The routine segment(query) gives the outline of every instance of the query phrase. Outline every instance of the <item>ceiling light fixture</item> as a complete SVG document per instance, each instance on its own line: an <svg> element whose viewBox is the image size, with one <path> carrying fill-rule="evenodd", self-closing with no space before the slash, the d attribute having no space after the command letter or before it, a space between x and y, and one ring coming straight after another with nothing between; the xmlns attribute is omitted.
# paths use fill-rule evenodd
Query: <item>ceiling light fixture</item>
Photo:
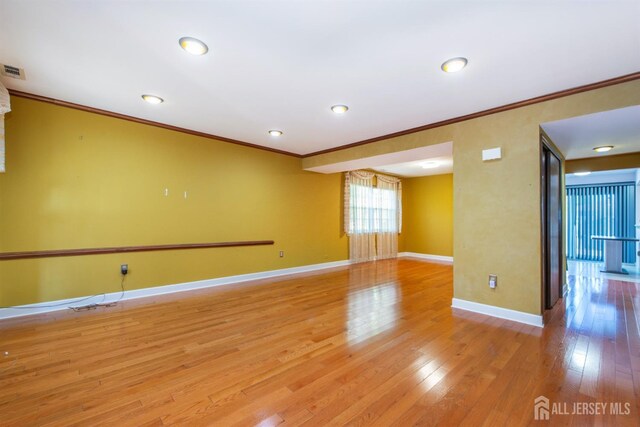
<svg viewBox="0 0 640 427"><path fill-rule="evenodd" d="M592 173L589 171L584 171L582 172L575 172L574 175L577 176L586 176Z"/></svg>
<svg viewBox="0 0 640 427"><path fill-rule="evenodd" d="M282 131L278 130L269 130L268 132L271 136L276 137L278 137L282 135L283 133Z"/></svg>
<svg viewBox="0 0 640 427"><path fill-rule="evenodd" d="M344 105L335 105L331 107L331 109L332 111L337 114L342 114L348 111L348 106Z"/></svg>
<svg viewBox="0 0 640 427"><path fill-rule="evenodd" d="M605 146L601 146L593 148L593 150L600 153L601 152L607 152L614 148L612 145L607 145Z"/></svg>
<svg viewBox="0 0 640 427"><path fill-rule="evenodd" d="M151 104L157 105L163 103L164 101L163 99L157 96L148 94L144 94L143 96L142 94L142 99L147 102Z"/></svg>
<svg viewBox="0 0 640 427"><path fill-rule="evenodd" d="M425 162L420 164L420 166L424 169L430 169L437 168L440 164L439 162L435 161L428 161L430 162Z"/></svg>
<svg viewBox="0 0 640 427"><path fill-rule="evenodd" d="M463 57L456 57L446 61L441 65L441 69L445 72L450 73L454 73L459 71L466 67L468 60Z"/></svg>
<svg viewBox="0 0 640 427"><path fill-rule="evenodd" d="M179 43L182 48L189 53L193 55L205 55L208 51L208 47L205 43L200 40L196 39L192 37L183 37L179 39Z"/></svg>

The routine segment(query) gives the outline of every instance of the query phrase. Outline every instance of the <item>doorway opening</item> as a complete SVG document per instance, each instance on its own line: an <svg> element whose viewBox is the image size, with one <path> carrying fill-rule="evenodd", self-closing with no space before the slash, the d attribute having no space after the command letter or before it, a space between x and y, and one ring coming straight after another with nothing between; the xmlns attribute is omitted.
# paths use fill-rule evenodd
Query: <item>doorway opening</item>
<svg viewBox="0 0 640 427"><path fill-rule="evenodd" d="M552 309L562 295L564 270L562 240L563 220L562 197L562 167L561 156L543 135L541 139L541 211L542 225L541 234L542 240L541 244L542 252L542 305L543 311Z"/></svg>
<svg viewBox="0 0 640 427"><path fill-rule="evenodd" d="M640 271L638 267L637 246L637 183L640 179L640 169L630 169L599 171L588 174L581 172L566 175L567 235L566 250L568 265L570 273L583 272L622 280L634 278L640 279Z"/></svg>
<svg viewBox="0 0 640 427"><path fill-rule="evenodd" d="M578 275L621 281L640 282L640 263L638 257L638 242L640 238L640 216L638 189L640 182L640 105L628 107L560 120L541 124L541 132L549 147L555 148L564 158L562 162L561 189L563 220L561 258L567 274L562 274L562 281L570 286L572 278ZM543 310L548 307L548 279L550 272L543 273ZM552 267L554 260L549 258L548 242L543 248L543 269ZM543 224L543 238L548 229ZM543 194L549 188L543 186ZM543 222L547 219L543 214Z"/></svg>

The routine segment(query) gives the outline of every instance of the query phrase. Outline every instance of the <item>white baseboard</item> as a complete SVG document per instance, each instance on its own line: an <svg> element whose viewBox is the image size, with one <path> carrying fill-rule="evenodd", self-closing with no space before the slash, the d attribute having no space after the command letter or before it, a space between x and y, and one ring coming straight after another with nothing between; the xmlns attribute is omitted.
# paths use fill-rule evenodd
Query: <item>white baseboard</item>
<svg viewBox="0 0 640 427"><path fill-rule="evenodd" d="M453 263L453 257L449 256L434 255L410 252L401 252L397 254L399 258L415 258L449 263Z"/></svg>
<svg viewBox="0 0 640 427"><path fill-rule="evenodd" d="M190 282L125 291L122 301L152 296L219 286L255 280L308 272L349 265L349 260L338 261L267 271ZM116 301L121 298L122 292L113 292L105 295L104 300L102 295L79 301L82 297L24 305L19 308L10 308L0 309L0 319L4 319L63 310L67 310L71 306L81 306L94 303L107 303Z"/></svg>
<svg viewBox="0 0 640 427"><path fill-rule="evenodd" d="M461 299L453 298L452 301L452 307L455 308L482 314L526 324L538 327L543 327L543 319L541 315L537 315L489 305L479 303Z"/></svg>

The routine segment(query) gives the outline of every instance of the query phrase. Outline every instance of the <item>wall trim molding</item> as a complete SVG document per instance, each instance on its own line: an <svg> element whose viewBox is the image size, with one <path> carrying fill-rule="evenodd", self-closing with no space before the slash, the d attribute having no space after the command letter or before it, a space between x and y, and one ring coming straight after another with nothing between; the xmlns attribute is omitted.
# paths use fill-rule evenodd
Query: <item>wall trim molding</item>
<svg viewBox="0 0 640 427"><path fill-rule="evenodd" d="M453 118L387 134L364 140L305 154L299 154L207 133L144 119L48 97L40 95L9 89L10 95L44 102L65 107L121 119L193 135L257 149L300 158L305 158L368 144L384 140L465 121L489 115L539 103L593 90L640 79L640 72L636 72L609 79L555 92L535 97Z"/></svg>
<svg viewBox="0 0 640 427"><path fill-rule="evenodd" d="M136 246L116 247L85 248L79 249L66 249L35 251L17 252L0 252L0 261L7 260L30 259L37 258L75 256L108 254L138 252L153 251L176 250L211 248L221 248L251 246L268 245L274 245L274 240L263 240L261 241L242 241L226 242L204 243L171 244L159 245Z"/></svg>
<svg viewBox="0 0 640 427"><path fill-rule="evenodd" d="M418 253L410 252L399 252L398 255L399 258L415 258L427 260L431 261L435 261L449 263L453 263L454 259L452 256L447 256L427 254Z"/></svg>
<svg viewBox="0 0 640 427"><path fill-rule="evenodd" d="M31 93L8 89L10 95L14 96L43 102L65 107L106 116L161 128L192 135L257 149L290 156L301 158L303 155L287 151L224 137L194 130L171 125L154 121L105 110L74 103Z"/></svg>
<svg viewBox="0 0 640 427"><path fill-rule="evenodd" d="M176 284L165 285L125 291L122 301L167 294L186 291L202 289L257 280L310 272L351 265L348 260L337 261L273 270L203 280ZM105 294L104 302L101 295L82 301L78 301L81 297L24 305L19 308L6 308L0 309L0 320L37 314L66 310L71 306L80 306L95 303L107 303L118 301L123 293L119 291Z"/></svg>
<svg viewBox="0 0 640 427"><path fill-rule="evenodd" d="M542 315L536 315L519 311L499 307L475 302L457 298L453 298L451 307L490 316L504 319L539 327L544 327Z"/></svg>

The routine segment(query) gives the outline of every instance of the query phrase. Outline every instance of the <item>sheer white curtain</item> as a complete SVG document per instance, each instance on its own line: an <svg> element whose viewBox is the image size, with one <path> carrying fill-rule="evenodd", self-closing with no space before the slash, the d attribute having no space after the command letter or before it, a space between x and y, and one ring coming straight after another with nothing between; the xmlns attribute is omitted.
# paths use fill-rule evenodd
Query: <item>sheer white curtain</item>
<svg viewBox="0 0 640 427"><path fill-rule="evenodd" d="M402 208L401 207L401 193L402 189L400 179L394 177L382 175L377 175L377 189L376 194L378 198L376 205L378 211L379 223L377 228L376 243L377 248L376 257L378 259L393 258L397 257L398 249L398 235L401 231Z"/></svg>
<svg viewBox="0 0 640 427"><path fill-rule="evenodd" d="M374 218L372 208L374 204L373 187L373 182L374 174L366 171L348 172L345 176L345 231L349 237L350 259L353 262L361 262L375 259L376 251L374 225Z"/></svg>
<svg viewBox="0 0 640 427"><path fill-rule="evenodd" d="M401 230L401 181L397 178L365 171L352 171L345 174L345 195L344 216L345 231L349 237L350 253L351 262L359 262L396 257L398 234ZM374 177L377 185L374 187Z"/></svg>

